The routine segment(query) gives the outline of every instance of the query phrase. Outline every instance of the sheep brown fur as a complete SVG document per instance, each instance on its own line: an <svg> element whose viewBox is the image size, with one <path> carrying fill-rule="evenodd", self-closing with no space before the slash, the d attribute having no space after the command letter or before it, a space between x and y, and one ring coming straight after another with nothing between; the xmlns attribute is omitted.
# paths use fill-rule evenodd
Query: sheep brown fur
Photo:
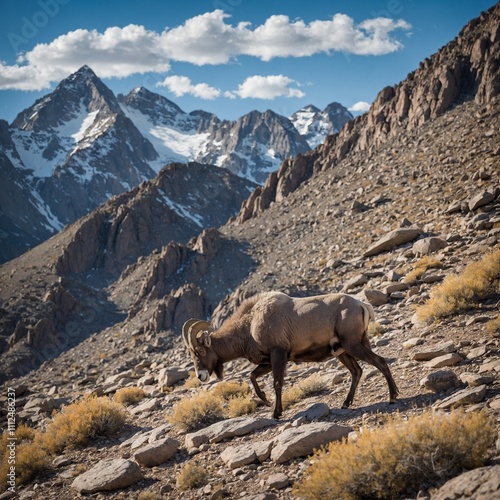
<svg viewBox="0 0 500 500"><path fill-rule="evenodd" d="M395 401L398 391L386 361L372 351L367 335L368 323L374 319L373 307L345 294L331 294L301 298L293 298L279 292L267 292L252 297L243 302L234 315L227 320L217 331L211 329L200 331L190 338L188 330L196 327L190 319L183 328L183 336L192 356L198 377L204 382L213 372L222 379L224 363L237 358L245 358L258 366L251 373L250 378L258 397L268 404L267 398L257 383L257 378L269 372L273 373L276 398L273 416L278 419L282 412L281 394L287 361L320 361L335 356L348 368L352 377L350 391L342 407L351 406L362 371L356 359L367 362L377 367L384 375L388 383L391 402Z"/></svg>

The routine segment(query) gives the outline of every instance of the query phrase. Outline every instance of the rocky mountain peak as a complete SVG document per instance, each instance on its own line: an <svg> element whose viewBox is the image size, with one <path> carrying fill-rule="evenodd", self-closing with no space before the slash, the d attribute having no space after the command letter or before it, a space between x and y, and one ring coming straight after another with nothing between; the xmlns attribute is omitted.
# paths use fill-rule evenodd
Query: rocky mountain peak
<svg viewBox="0 0 500 500"><path fill-rule="evenodd" d="M88 66L84 66L79 70L60 82L53 92L36 101L34 105L21 112L15 119L11 126L24 131L45 132L56 129L66 123L76 119L83 113L98 113L101 117L122 113L118 102L112 91L102 82Z"/></svg>

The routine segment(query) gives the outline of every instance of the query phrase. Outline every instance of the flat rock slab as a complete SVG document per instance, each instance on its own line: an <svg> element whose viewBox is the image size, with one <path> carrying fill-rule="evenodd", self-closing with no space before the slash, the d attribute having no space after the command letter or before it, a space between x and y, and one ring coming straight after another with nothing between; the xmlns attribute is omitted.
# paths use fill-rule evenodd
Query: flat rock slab
<svg viewBox="0 0 500 500"><path fill-rule="evenodd" d="M238 446L231 446L225 449L221 454L221 458L228 467L232 469L238 468L258 461L262 462L269 458L273 444L273 440L269 441L261 441Z"/></svg>
<svg viewBox="0 0 500 500"><path fill-rule="evenodd" d="M464 473L446 482L432 497L433 500L454 500L459 499L490 500L500 498L500 465L491 466L478 468Z"/></svg>
<svg viewBox="0 0 500 500"><path fill-rule="evenodd" d="M134 458L141 466L150 467L162 464L169 460L178 450L181 444L176 440L172 438L164 438L149 444L141 448L134 453Z"/></svg>
<svg viewBox="0 0 500 500"><path fill-rule="evenodd" d="M461 362L464 359L457 353L451 353L447 354L434 358L426 363L426 366L430 368L440 368L449 366L453 366Z"/></svg>
<svg viewBox="0 0 500 500"><path fill-rule="evenodd" d="M232 437L241 436L254 432L263 428L279 424L275 419L259 418L239 417L218 422L208 427L186 435L185 442L187 449L196 448L205 443L211 442L216 443Z"/></svg>
<svg viewBox="0 0 500 500"><path fill-rule="evenodd" d="M277 463L283 463L291 459L310 455L316 449L333 441L340 440L348 435L352 431L352 427L342 426L337 424L326 422L319 422L304 425L297 428L289 428L279 435L275 441L274 446L271 452L271 459Z"/></svg>
<svg viewBox="0 0 500 500"><path fill-rule="evenodd" d="M459 406L462 406L470 404L477 404L483 400L486 393L487 388L486 384L481 386L464 389L453 394L447 398L434 404L434 408L439 409L447 409Z"/></svg>
<svg viewBox="0 0 500 500"><path fill-rule="evenodd" d="M429 361L433 359L456 351L456 347L453 341L444 342L428 348L418 351L413 354L413 359L417 361Z"/></svg>
<svg viewBox="0 0 500 500"><path fill-rule="evenodd" d="M103 460L86 472L77 477L73 482L71 486L80 493L86 494L90 494L102 491L107 491L125 488L130 486L140 481L143 477L139 466L136 462L121 458L112 460Z"/></svg>
<svg viewBox="0 0 500 500"><path fill-rule="evenodd" d="M413 241L421 235L422 231L417 228L401 228L389 232L366 250L363 255L365 257L376 255L385 251L389 251L398 246Z"/></svg>

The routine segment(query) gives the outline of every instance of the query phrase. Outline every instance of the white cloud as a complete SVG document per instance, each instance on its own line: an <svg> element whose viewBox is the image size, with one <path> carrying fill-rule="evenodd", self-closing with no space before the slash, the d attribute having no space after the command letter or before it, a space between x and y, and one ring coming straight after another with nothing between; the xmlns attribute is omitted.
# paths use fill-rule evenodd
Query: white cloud
<svg viewBox="0 0 500 500"><path fill-rule="evenodd" d="M175 96L180 97L186 94L190 94L201 99L212 100L219 96L221 92L219 89L212 87L205 83L201 83L194 85L188 77L184 76L175 76L166 77L164 81L157 84L158 87L167 87L169 91L173 93Z"/></svg>
<svg viewBox="0 0 500 500"><path fill-rule="evenodd" d="M371 106L371 104L367 102L363 101L359 101L354 104L350 107L348 109L349 111L354 112L364 113L368 111Z"/></svg>
<svg viewBox="0 0 500 500"><path fill-rule="evenodd" d="M18 58L17 64L9 66L0 62L0 89L40 90L61 79L86 64L94 70L99 77L122 77L149 72L163 73L169 70L171 61L181 61L199 65L224 64L239 56L252 56L267 62L276 57L306 57L319 53L329 53L338 51L362 55L382 55L401 49L402 45L392 34L398 30L408 31L411 27L406 21L383 18L370 19L357 24L348 16L339 13L327 20L316 20L306 24L303 20L291 21L287 15L272 15L261 25L253 27L247 21L232 25L228 22L229 15L219 9L187 20L183 24L159 33L138 25L108 28L102 33L95 30L79 29L60 36L51 42L38 45ZM209 90L198 89L206 95Z"/></svg>
<svg viewBox="0 0 500 500"><path fill-rule="evenodd" d="M245 79L243 83L238 86L238 89L230 93L243 98L256 98L272 100L277 97L285 97L289 98L296 97L303 97L305 94L300 90L296 88L289 86L298 82L283 75L277 75L263 76L255 75Z"/></svg>

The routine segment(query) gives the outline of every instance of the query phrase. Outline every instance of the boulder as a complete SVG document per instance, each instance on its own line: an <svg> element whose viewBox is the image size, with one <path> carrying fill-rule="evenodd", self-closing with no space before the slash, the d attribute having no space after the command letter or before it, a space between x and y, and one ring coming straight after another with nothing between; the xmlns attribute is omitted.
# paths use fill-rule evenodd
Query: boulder
<svg viewBox="0 0 500 500"><path fill-rule="evenodd" d="M420 385L436 393L446 392L448 389L460 386L460 382L457 376L453 371L449 370L443 370L435 372L428 375L420 381Z"/></svg>
<svg viewBox="0 0 500 500"><path fill-rule="evenodd" d="M460 376L460 380L464 383L471 387L476 387L482 385L489 385L495 381L495 377L483 375L471 372L463 372Z"/></svg>
<svg viewBox="0 0 500 500"><path fill-rule="evenodd" d="M361 299L366 301L370 303L371 305L375 307L386 304L388 301L388 297L386 293L373 289L369 288L365 288L361 294Z"/></svg>
<svg viewBox="0 0 500 500"><path fill-rule="evenodd" d="M256 431L265 427L276 425L278 423L276 420L265 418L241 417L230 419L215 423L210 426L195 432L187 434L185 438L186 449L196 448L205 443L211 442L216 443L232 437L245 435Z"/></svg>
<svg viewBox="0 0 500 500"><path fill-rule="evenodd" d="M266 482L270 489L281 489L285 488L289 485L290 481L289 477L286 474L282 473L274 473L269 476Z"/></svg>
<svg viewBox="0 0 500 500"><path fill-rule="evenodd" d="M443 239L436 237L430 237L422 239L415 242L412 249L414 253L418 256L429 255L445 248L448 246L448 243Z"/></svg>
<svg viewBox="0 0 500 500"><path fill-rule="evenodd" d="M312 454L314 450L332 441L340 440L348 435L352 430L352 428L328 422L320 422L303 425L297 428L289 428L279 435L271 452L271 459L277 463L283 463L294 458L306 456Z"/></svg>
<svg viewBox="0 0 500 500"><path fill-rule="evenodd" d="M457 351L453 341L447 341L428 348L424 350L418 351L413 354L413 359L417 361L428 361L440 356Z"/></svg>
<svg viewBox="0 0 500 500"><path fill-rule="evenodd" d="M77 477L73 482L71 486L81 494L90 494L102 491L107 491L126 488L140 481L143 477L139 466L136 462L122 458L117 459L100 461L91 469Z"/></svg>
<svg viewBox="0 0 500 500"><path fill-rule="evenodd" d="M422 231L417 228L399 228L388 233L367 249L363 254L364 257L374 256L383 252L391 250L396 247L413 241L421 235Z"/></svg>
<svg viewBox="0 0 500 500"><path fill-rule="evenodd" d="M239 468L257 461L262 462L269 458L273 444L273 440L269 441L260 441L239 446L230 446L223 451L220 456L221 458L228 467L232 469Z"/></svg>
<svg viewBox="0 0 500 500"><path fill-rule="evenodd" d="M440 368L448 366L453 366L461 362L464 359L457 353L450 353L434 358L426 363L429 368Z"/></svg>
<svg viewBox="0 0 500 500"><path fill-rule="evenodd" d="M475 210L492 202L495 198L494 194L490 192L487 191L480 193L469 200L468 201L468 206L470 211Z"/></svg>
<svg viewBox="0 0 500 500"><path fill-rule="evenodd" d="M438 491L432 495L432 500L451 500L460 499L489 500L497 498L500 491L500 464L491 466L483 467L468 471L450 480L440 487Z"/></svg>
<svg viewBox="0 0 500 500"><path fill-rule="evenodd" d="M439 409L449 409L458 406L462 406L472 404L476 404L482 401L486 393L487 388L486 384L481 386L464 389L455 393L441 401L434 404L434 408Z"/></svg>
<svg viewBox="0 0 500 500"><path fill-rule="evenodd" d="M189 373L187 370L178 367L174 367L170 368L161 368L157 376L159 388L162 390L169 388L173 386L177 383L181 381L185 380L189 377Z"/></svg>
<svg viewBox="0 0 500 500"><path fill-rule="evenodd" d="M134 453L134 460L142 466L149 467L159 465L167 461L178 451L180 444L177 440L170 438L164 438L149 444L141 448Z"/></svg>

